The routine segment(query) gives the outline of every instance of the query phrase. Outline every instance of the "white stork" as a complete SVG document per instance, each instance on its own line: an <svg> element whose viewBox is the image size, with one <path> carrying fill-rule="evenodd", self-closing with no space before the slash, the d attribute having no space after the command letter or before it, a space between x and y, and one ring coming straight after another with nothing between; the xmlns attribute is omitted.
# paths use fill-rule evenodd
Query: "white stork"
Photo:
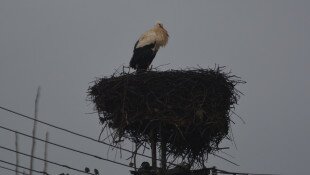
<svg viewBox="0 0 310 175"><path fill-rule="evenodd" d="M149 67L153 60L156 55L156 54L160 47L164 47L167 44L169 36L167 31L164 28L162 23L158 22L157 22L154 27L142 34L136 43L134 47L133 55L130 61L130 67L137 70L137 72L141 71L145 71Z"/></svg>

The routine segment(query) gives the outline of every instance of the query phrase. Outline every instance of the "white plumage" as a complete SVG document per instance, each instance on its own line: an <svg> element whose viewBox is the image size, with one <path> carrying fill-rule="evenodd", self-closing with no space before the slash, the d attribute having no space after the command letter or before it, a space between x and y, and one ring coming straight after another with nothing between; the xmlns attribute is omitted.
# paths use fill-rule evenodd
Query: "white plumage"
<svg viewBox="0 0 310 175"><path fill-rule="evenodd" d="M133 55L130 61L130 66L138 71L143 71L147 69L150 65L156 55L156 54L160 47L164 47L167 44L169 36L168 33L160 22L157 22L153 28L147 31L143 34L140 37L136 43L134 47Z"/></svg>

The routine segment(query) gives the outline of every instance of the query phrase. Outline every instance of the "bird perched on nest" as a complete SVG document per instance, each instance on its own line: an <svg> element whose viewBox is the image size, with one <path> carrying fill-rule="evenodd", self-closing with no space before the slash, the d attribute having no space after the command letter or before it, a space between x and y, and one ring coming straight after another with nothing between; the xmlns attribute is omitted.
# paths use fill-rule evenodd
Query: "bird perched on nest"
<svg viewBox="0 0 310 175"><path fill-rule="evenodd" d="M142 34L136 43L134 47L133 55L130 61L130 67L137 70L137 72L146 71L152 62L156 54L160 47L164 47L167 44L169 36L167 31L163 26L162 22L157 22L154 27Z"/></svg>

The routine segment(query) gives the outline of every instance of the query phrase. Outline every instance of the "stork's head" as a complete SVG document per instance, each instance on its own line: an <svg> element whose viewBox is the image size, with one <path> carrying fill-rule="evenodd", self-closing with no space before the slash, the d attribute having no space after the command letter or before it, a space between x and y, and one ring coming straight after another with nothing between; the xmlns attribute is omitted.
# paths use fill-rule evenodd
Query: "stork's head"
<svg viewBox="0 0 310 175"><path fill-rule="evenodd" d="M156 42L157 46L158 46L162 47L166 45L168 41L169 35L167 31L163 26L163 24L159 21L157 21L153 29L153 30L157 32L157 37L156 41L157 43Z"/></svg>
<svg viewBox="0 0 310 175"><path fill-rule="evenodd" d="M159 21L157 21L155 25L157 27L163 28L163 24Z"/></svg>

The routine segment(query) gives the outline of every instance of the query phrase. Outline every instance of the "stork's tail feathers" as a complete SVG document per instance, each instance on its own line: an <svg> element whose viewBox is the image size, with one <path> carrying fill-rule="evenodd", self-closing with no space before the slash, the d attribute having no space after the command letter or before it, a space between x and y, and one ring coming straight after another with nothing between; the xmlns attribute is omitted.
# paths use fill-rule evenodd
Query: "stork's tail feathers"
<svg viewBox="0 0 310 175"><path fill-rule="evenodd" d="M135 61L135 59L131 59L130 64L129 62L129 67L130 67L136 70L136 74L139 74L144 72L148 70L147 69L139 68L139 66Z"/></svg>
<svg viewBox="0 0 310 175"><path fill-rule="evenodd" d="M137 64L135 63L133 58L132 57L129 64L129 68L130 67L134 69L136 69L135 65Z"/></svg>

